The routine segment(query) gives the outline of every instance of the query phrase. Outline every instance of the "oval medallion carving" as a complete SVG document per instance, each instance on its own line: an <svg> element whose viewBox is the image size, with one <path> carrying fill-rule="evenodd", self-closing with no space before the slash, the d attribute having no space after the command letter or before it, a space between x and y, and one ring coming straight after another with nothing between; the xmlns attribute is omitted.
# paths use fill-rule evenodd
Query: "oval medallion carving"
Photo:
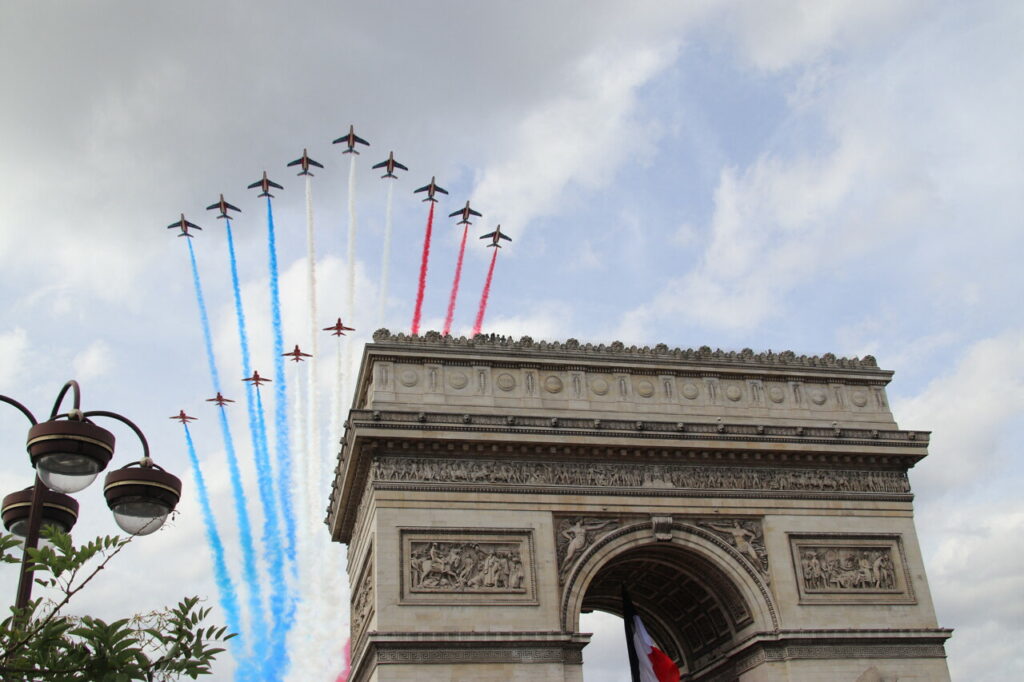
<svg viewBox="0 0 1024 682"><path fill-rule="evenodd" d="M864 407L868 401L868 397L866 392L862 391L855 391L851 397L852 402L858 407Z"/></svg>
<svg viewBox="0 0 1024 682"><path fill-rule="evenodd" d="M503 373L497 377L495 382L499 389L507 392L513 390L516 385L516 380L511 374Z"/></svg>
<svg viewBox="0 0 1024 682"><path fill-rule="evenodd" d="M545 378L544 383L544 387L546 391L553 394L558 393L563 389L563 382L557 377L552 375Z"/></svg>
<svg viewBox="0 0 1024 682"><path fill-rule="evenodd" d="M462 389L466 387L468 383L468 378L463 372L452 372L449 376L449 385L455 389Z"/></svg>
<svg viewBox="0 0 1024 682"><path fill-rule="evenodd" d="M823 390L819 389L813 389L809 391L809 396L812 402L818 405L822 405L826 402L827 398L826 394Z"/></svg>
<svg viewBox="0 0 1024 682"><path fill-rule="evenodd" d="M602 396L607 394L610 387L607 381L598 377L592 381L590 385L592 391L596 394Z"/></svg>
<svg viewBox="0 0 1024 682"><path fill-rule="evenodd" d="M696 399L699 395L699 389L695 384L691 383L685 383L682 389L683 396L690 400Z"/></svg>
<svg viewBox="0 0 1024 682"><path fill-rule="evenodd" d="M785 395L783 389L777 386L772 386L768 391L768 395L770 400L775 403L779 403L783 402Z"/></svg>
<svg viewBox="0 0 1024 682"><path fill-rule="evenodd" d="M639 382L637 386L637 392L641 397L649 398L653 396L655 391L655 386L650 382L645 380Z"/></svg>
<svg viewBox="0 0 1024 682"><path fill-rule="evenodd" d="M731 401L735 402L740 400L742 396L742 390L737 386L733 385L729 385L725 390L725 394L727 398Z"/></svg>
<svg viewBox="0 0 1024 682"><path fill-rule="evenodd" d="M419 382L419 376L417 372L411 369L401 372L399 381L406 387L413 387Z"/></svg>

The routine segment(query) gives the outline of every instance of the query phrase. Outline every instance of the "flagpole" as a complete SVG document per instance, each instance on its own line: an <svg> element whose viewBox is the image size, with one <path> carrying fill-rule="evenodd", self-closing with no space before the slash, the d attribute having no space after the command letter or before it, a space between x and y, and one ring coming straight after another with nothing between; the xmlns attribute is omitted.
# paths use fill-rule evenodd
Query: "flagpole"
<svg viewBox="0 0 1024 682"><path fill-rule="evenodd" d="M632 682L641 682L639 666L639 661L634 643L634 620L635 612L634 608L624 584L620 586L623 604L623 620Z"/></svg>

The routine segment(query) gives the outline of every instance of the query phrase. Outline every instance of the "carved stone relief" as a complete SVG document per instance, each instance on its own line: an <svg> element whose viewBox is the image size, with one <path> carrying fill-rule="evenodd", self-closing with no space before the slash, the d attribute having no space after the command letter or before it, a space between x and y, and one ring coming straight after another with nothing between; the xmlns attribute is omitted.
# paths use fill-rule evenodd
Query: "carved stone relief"
<svg viewBox="0 0 1024 682"><path fill-rule="evenodd" d="M906 572L901 539L893 535L867 536L790 536L795 570L801 601L808 603L842 603L851 601L873 603L900 603L913 600L913 592Z"/></svg>
<svg viewBox="0 0 1024 682"><path fill-rule="evenodd" d="M622 526L622 518L569 517L558 520L555 526L556 556L559 568L559 578L562 583L570 569L586 550L592 544L600 537Z"/></svg>
<svg viewBox="0 0 1024 682"><path fill-rule="evenodd" d="M801 548L801 578L805 592L827 590L841 592L852 591L895 590L895 571L891 548L856 548L814 547L806 546Z"/></svg>
<svg viewBox="0 0 1024 682"><path fill-rule="evenodd" d="M760 572L765 581L769 582L769 562L764 540L762 525L759 520L717 518L713 520L700 520L695 524L712 532L725 540L736 549L739 554Z"/></svg>
<svg viewBox="0 0 1024 682"><path fill-rule="evenodd" d="M410 587L412 592L474 592L479 593L508 592L525 593L523 560L519 542L474 542L412 541L410 545L409 565L410 569Z"/></svg>
<svg viewBox="0 0 1024 682"><path fill-rule="evenodd" d="M509 485L559 485L648 489L736 490L794 492L908 493L910 489L905 472L783 468L721 467L662 464L642 466L610 463L590 463L585 466L572 462L554 462L404 457L387 456L375 458L372 470L373 481L418 482L485 483Z"/></svg>
<svg viewBox="0 0 1024 682"><path fill-rule="evenodd" d="M403 600L408 603L535 603L532 537L528 531L457 529L403 529L402 534L402 564Z"/></svg>
<svg viewBox="0 0 1024 682"><path fill-rule="evenodd" d="M351 621L350 625L353 642L362 634L374 611L374 588L372 576L373 558L372 548L367 554L367 558L363 563L362 574L353 593L350 611Z"/></svg>

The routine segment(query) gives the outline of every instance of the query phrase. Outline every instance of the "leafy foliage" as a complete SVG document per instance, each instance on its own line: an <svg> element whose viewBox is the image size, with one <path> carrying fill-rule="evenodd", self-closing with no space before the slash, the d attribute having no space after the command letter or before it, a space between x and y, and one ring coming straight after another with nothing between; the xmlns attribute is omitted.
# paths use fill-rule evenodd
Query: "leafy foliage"
<svg viewBox="0 0 1024 682"><path fill-rule="evenodd" d="M213 659L224 650L220 645L235 636L222 627L203 625L211 610L201 606L198 597L186 598L173 607L108 622L89 616L74 616L63 613L64 607L132 540L114 536L101 537L76 547L67 534L44 528L43 535L50 544L29 551L36 583L59 597L34 599L22 612L11 607L11 615L0 623L0 680L9 681L51 680L60 682L83 681L94 682L163 681L209 674ZM20 539L0 533L0 563L20 563Z"/></svg>

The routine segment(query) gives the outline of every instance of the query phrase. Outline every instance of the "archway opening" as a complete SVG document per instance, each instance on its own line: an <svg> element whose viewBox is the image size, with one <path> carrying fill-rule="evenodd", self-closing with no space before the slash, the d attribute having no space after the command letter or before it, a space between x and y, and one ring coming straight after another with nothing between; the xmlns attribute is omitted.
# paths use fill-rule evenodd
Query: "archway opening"
<svg viewBox="0 0 1024 682"><path fill-rule="evenodd" d="M618 623L621 629L623 585L628 590L635 607L655 642L674 660L684 674L698 675L702 669L717 658L716 653L733 642L738 632L752 622L751 611L733 583L714 563L694 552L670 543L652 543L631 548L613 557L597 571L583 596L581 614L604 612L619 616ZM590 676L586 667L584 673L588 681Z"/></svg>

